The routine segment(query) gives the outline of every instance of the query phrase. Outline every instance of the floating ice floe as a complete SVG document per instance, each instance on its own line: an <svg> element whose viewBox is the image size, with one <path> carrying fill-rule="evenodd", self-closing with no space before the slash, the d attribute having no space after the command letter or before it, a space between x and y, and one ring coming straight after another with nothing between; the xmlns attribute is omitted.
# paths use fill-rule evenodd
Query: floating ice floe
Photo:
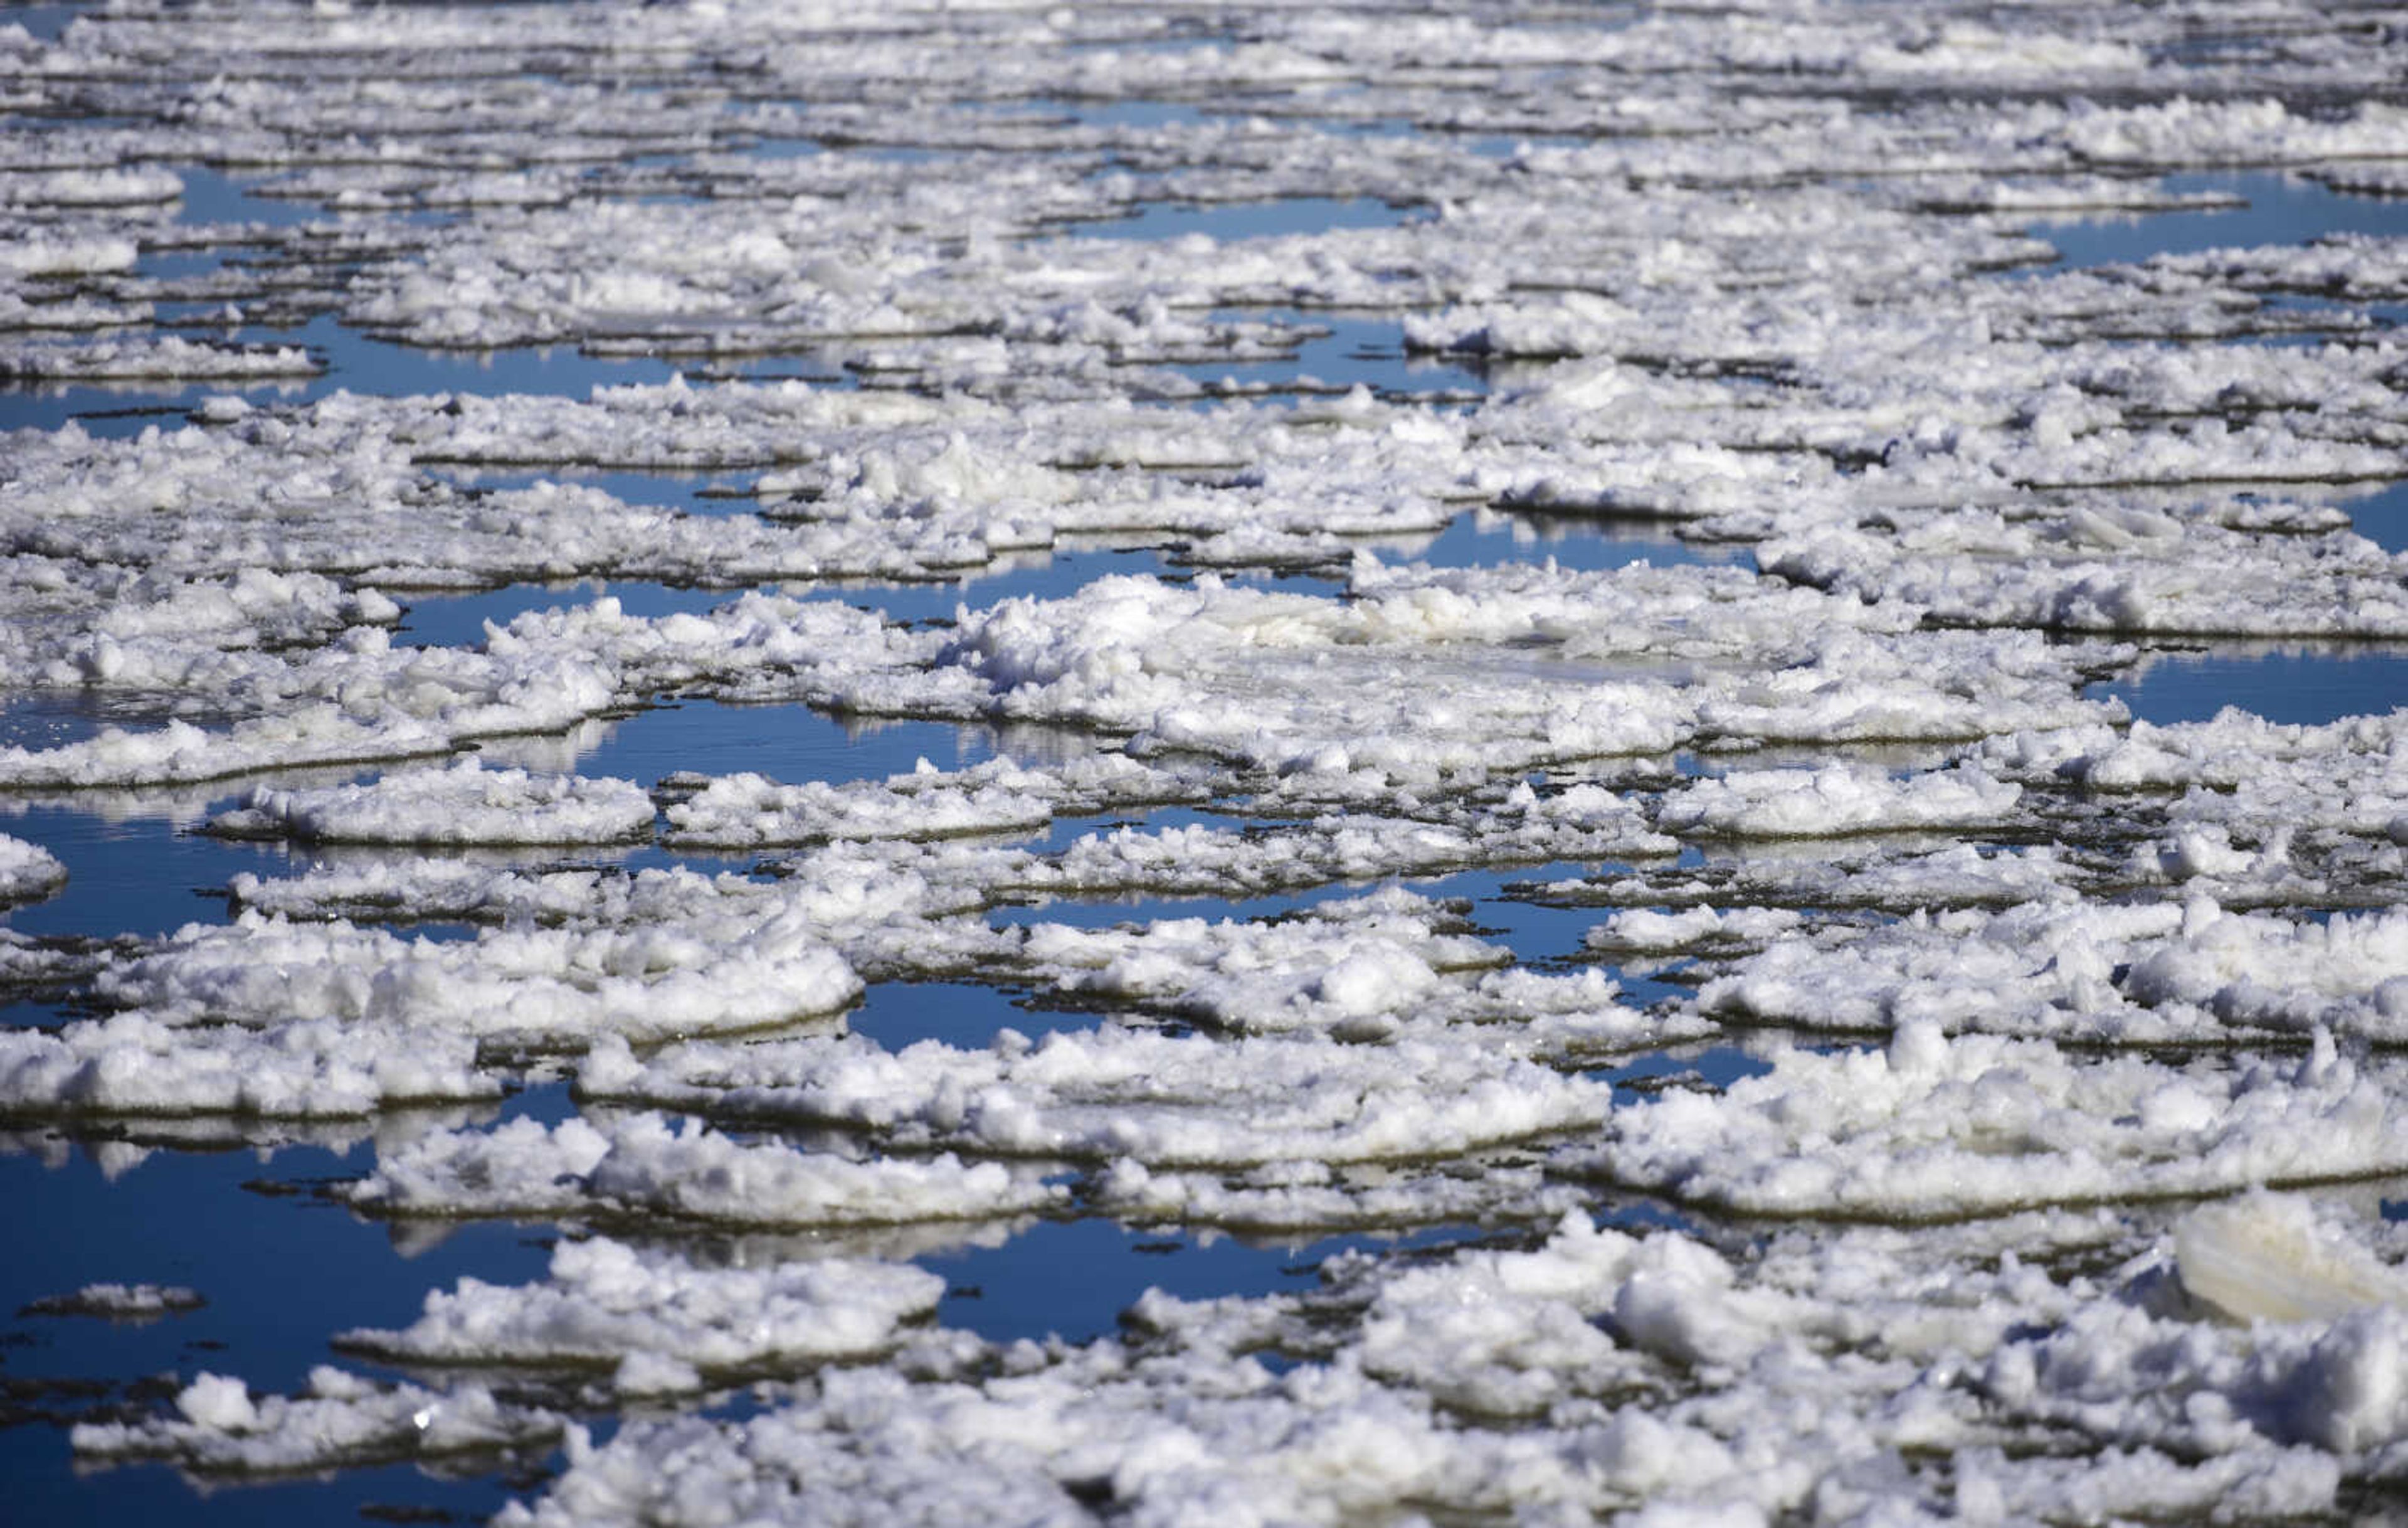
<svg viewBox="0 0 2408 1528"><path fill-rule="evenodd" d="M469 1278L451 1291L430 1291L421 1319L398 1331L352 1330L335 1339L345 1349L410 1365L603 1365L641 1379L639 1356L655 1360L655 1370L679 1366L698 1384L699 1376L872 1359L898 1346L897 1324L932 1313L945 1289L941 1277L912 1267L832 1260L759 1269L697 1266L678 1256L598 1238L557 1247L545 1283L502 1289ZM666 1374L654 1373L642 1389L659 1389Z"/></svg>
<svg viewBox="0 0 2408 1528"><path fill-rule="evenodd" d="M999 869L996 882L1016 889L1059 895L1146 891L1197 894L1241 893L1385 876L1424 876L1488 864L1586 858L1658 857L1675 852L1678 841L1649 829L1635 804L1595 786L1576 786L1544 798L1524 784L1509 793L1503 809L1483 817L1457 811L1437 820L1335 812L1269 833L1199 826L1115 829L1080 837L1056 856Z"/></svg>
<svg viewBox="0 0 2408 1528"><path fill-rule="evenodd" d="M2363 1041L2397 1044L2408 1020L2408 917L2396 909L2301 923L2267 913L2227 913L2200 895L2184 902L2106 906L2054 901L1999 911L1967 909L1767 945L1749 952L1699 988L1699 1008L1715 1016L1837 1031L1888 1031L1914 1024L2068 1041L2150 1045L2308 1037L2320 1030Z"/></svg>
<svg viewBox="0 0 2408 1528"><path fill-rule="evenodd" d="M1198 787L1177 774L1109 754L1050 770L1029 770L1007 758L950 774L925 763L913 774L843 786L815 781L783 786L753 773L710 779L666 809L666 842L689 847L754 847L852 839L920 839L1028 832L1045 828L1055 817L1196 800Z"/></svg>
<svg viewBox="0 0 2408 1528"><path fill-rule="evenodd" d="M766 1042L740 1052L672 1046L645 1059L608 1043L596 1045L579 1074L583 1096L598 1101L691 1111L720 1118L855 1129L904 1147L967 1149L1010 1157L1139 1160L1151 1165L1246 1165L1286 1159L1340 1162L1450 1154L1596 1125L1609 1110L1609 1089L1519 1059L1409 1032L1383 1045L1351 1045L1316 1036L1216 1040L1109 1029L1086 1034L1052 1033L1039 1043L1008 1032L989 1051L955 1051L926 1041L897 1055L857 1040Z"/></svg>
<svg viewBox="0 0 2408 1528"><path fill-rule="evenodd" d="M792 915L756 918L750 927L501 930L466 944L409 939L343 924L294 924L247 915L226 927L191 926L159 948L101 978L109 1001L175 1024L221 1023L270 1026L294 1018L413 1028L431 1033L520 1037L538 1044L580 1045L606 1032L653 1041L706 1031L761 1030L835 1014L858 997L861 983L841 957Z"/></svg>
<svg viewBox="0 0 2408 1528"><path fill-rule="evenodd" d="M2185 1453L2241 1453L2270 1443L2372 1458L2370 1473L2382 1479L2399 1469L2408 1418L2394 1375L2408 1331L2408 1285L2399 1266L2369 1252L2348 1227L2298 1197L2258 1193L2192 1211L2173 1230L2171 1268L2188 1308L2146 1296L2080 1307L2057 1329L2012 1340L1990 1356L1977 1382L1984 1394L2008 1411L2121 1445L2141 1444Z"/></svg>
<svg viewBox="0 0 2408 1528"><path fill-rule="evenodd" d="M154 340L95 342L72 346L24 344L0 345L0 376L18 381L82 382L164 379L190 379L218 382L238 378L311 377L323 370L323 363L298 347L272 348L206 344L170 338Z"/></svg>
<svg viewBox="0 0 2408 1528"><path fill-rule="evenodd" d="M54 855L38 845L0 833L0 906L40 900L55 893L66 882L67 871Z"/></svg>
<svg viewBox="0 0 2408 1528"><path fill-rule="evenodd" d="M564 728L609 707L615 676L595 663L572 658L502 665L479 656L425 652L391 656L381 629L356 628L357 640L293 667L271 659L233 676L226 700L261 713L216 733L179 719L143 732L108 726L91 738L47 749L0 748L0 780L18 789L119 787L208 781L277 769L389 760L444 754L478 738ZM154 674L153 686L174 687Z"/></svg>
<svg viewBox="0 0 2408 1528"><path fill-rule="evenodd" d="M2140 721L2124 730L2079 729L2000 738L1983 746L1994 771L2028 779L2065 778L2098 792L2178 796L2172 812L2183 822L2248 829L2270 841L2274 831L2342 833L2396 841L2393 827L2408 811L2408 712L2351 716L2319 726L2276 724L2229 707L2210 721L2162 725Z"/></svg>
<svg viewBox="0 0 2408 1528"><path fill-rule="evenodd" d="M1790 837L1837 836L1870 830L1909 832L1935 828L1970 829L1995 826L2011 819L2022 789L1965 767L1897 778L1859 768L1832 766L1818 770L1735 771L1686 785L1665 797L1656 814L1657 827L1672 831L1722 836Z"/></svg>
<svg viewBox="0 0 2408 1528"><path fill-rule="evenodd" d="M2112 885L2176 886L2231 902L2389 905L2389 890L2408 860L2408 776L2401 771L2401 713L2352 716L2317 727L2278 724L2229 708L2207 722L2040 731L1989 740L1975 751L1985 767L2004 777L2039 785L2071 784L2105 805L2126 824L2125 860L2104 878Z"/></svg>
<svg viewBox="0 0 2408 1528"><path fill-rule="evenodd" d="M186 1287L107 1282L88 1285L67 1295L46 1297L28 1305L21 1314L97 1317L111 1320L148 1321L170 1315L182 1315L200 1308L207 1303L197 1291Z"/></svg>
<svg viewBox="0 0 2408 1528"><path fill-rule="evenodd" d="M330 1468L496 1453L550 1445L565 1423L556 1413L503 1403L483 1386L463 1385L438 1391L409 1385L383 1389L344 1371L322 1365L311 1372L309 1391L298 1396L254 1398L239 1378L203 1372L176 1395L176 1414L133 1422L80 1422L70 1435L79 1457L96 1463L164 1459L202 1476L301 1475Z"/></svg>
<svg viewBox="0 0 2408 1528"><path fill-rule="evenodd" d="M1005 602L964 624L939 659L942 671L988 686L999 714L1139 731L1146 744L1278 771L1371 769L1417 790L1450 773L1507 771L1598 756L1668 751L1702 735L1787 742L1970 738L2020 726L2064 725L2087 706L2066 687L2071 658L2033 644L1912 631L1915 614L1770 587L1729 569L1630 568L1587 576L1528 569L1443 570L1358 568L1349 603L1204 584L1190 592L1141 579L1101 579L1072 600Z"/></svg>
<svg viewBox="0 0 2408 1528"><path fill-rule="evenodd" d="M504 1080L480 1063L471 1034L426 1034L400 1025L347 1023L326 1018L288 1019L262 1031L174 1023L137 1013L75 1022L54 1033L27 1028L0 1031L0 1114L18 1118L228 1116L281 1120L358 1117L400 1105L492 1100L504 1092Z"/></svg>
<svg viewBox="0 0 2408 1528"><path fill-rule="evenodd" d="M1035 1175L995 1161L966 1162L952 1155L857 1160L767 1143L748 1145L690 1123L675 1129L658 1114L641 1114L597 1127L575 1118L551 1128L522 1118L488 1132L430 1132L391 1154L350 1193L351 1204L381 1215L420 1217L568 1216L583 1218L666 1218L726 1225L826 1228L1008 1217L1059 1206L1064 1193Z"/></svg>
<svg viewBox="0 0 2408 1528"><path fill-rule="evenodd" d="M1975 1034L1949 1037L1928 1017L1904 1021L1886 1047L1784 1052L1765 1074L1738 1081L1718 1094L1679 1093L1616 1113L1599 1146L1566 1148L1562 1165L1697 1203L1753 1214L1942 1219L2041 1205L2234 1192L2254 1186L2356 1179L2408 1171L2400 1125L2396 1063L2386 1057L2344 1058L2322 1030L2306 1054L2263 1059L2243 1051L2171 1066L2130 1052L2095 1060L2052 1042Z"/></svg>
<svg viewBox="0 0 2408 1528"><path fill-rule="evenodd" d="M2295 547L2265 546L2265 539L2133 512L2121 516L2086 511L2054 526L1982 524L1983 516L1897 515L1888 535L1842 526L1813 528L1768 545L1760 554L1767 570L1820 587L1914 603L1953 624L2113 633L2395 638L2408 631L2408 603L2400 559L2359 539L2321 539ZM2313 474L2295 460L2282 469L2287 478ZM2279 597L2267 598L2268 580L2278 581Z"/></svg>
<svg viewBox="0 0 2408 1528"><path fill-rule="evenodd" d="M367 785L305 790L254 789L240 807L209 818L204 830L229 838L279 838L306 843L490 845L608 843L650 835L655 810L646 791L627 781L532 776L523 770L489 770L471 757L440 771L393 771Z"/></svg>
<svg viewBox="0 0 2408 1528"><path fill-rule="evenodd" d="M2014 1249L2082 1245L2096 1221L2027 1217L2004 1234L1926 1233L1959 1244L1927 1263L1899 1232L1846 1229L1811 1242L1792 1235L1738 1258L1670 1231L1640 1238L1569 1218L1537 1247L1466 1252L1411 1270L1350 1262L1324 1294L1190 1302L1154 1293L1137 1305L1121 1339L1072 1349L1007 1348L999 1374L905 1383L874 1370L828 1374L812 1392L746 1420L634 1422L605 1447L572 1439L569 1470L551 1496L509 1521L691 1521L678 1504L707 1489L716 1500L807 1513L864 1507L919 1522L1004 1499L1031 1521L1074 1521L1101 1498L1151 1521L1366 1511L1443 1496L1505 1513L1602 1513L1638 1505L1754 1520L1841 1492L1942 1508L1942 1493L2014 1515L2106 1501L2128 1512L2201 1510L2238 1502L2278 1513L2329 1509L2349 1468L2381 1474L2401 1421L2351 1378L2380 1367L2380 1350L2345 1346L2381 1329L2380 1310L2296 1328L2211 1329L2178 1313L2151 1314L2148 1273L2125 1283L2050 1278ZM1994 1443L1993 1408L2048 1418L2119 1445L2091 1456L2010 1458ZM2083 1344L2108 1337L2172 1386L2162 1397L2127 1404ZM1312 1358L1276 1370L1252 1355L1266 1350ZM1734 1404L1756 1420L1747 1438L1728 1433ZM955 1485L974 1457L975 1497Z"/></svg>

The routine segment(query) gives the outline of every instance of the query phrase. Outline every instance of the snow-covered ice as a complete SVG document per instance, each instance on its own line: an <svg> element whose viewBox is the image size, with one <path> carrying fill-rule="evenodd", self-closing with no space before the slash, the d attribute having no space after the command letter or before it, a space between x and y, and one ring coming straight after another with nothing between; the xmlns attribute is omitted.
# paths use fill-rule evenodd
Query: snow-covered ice
<svg viewBox="0 0 2408 1528"><path fill-rule="evenodd" d="M458 845L606 843L647 835L653 825L653 805L642 788L627 781L531 776L524 770L487 770L472 757L444 770L388 773L369 785L313 790L254 789L239 808L209 818L206 830L231 837L285 838L315 843L454 844Z"/></svg>
<svg viewBox="0 0 2408 1528"><path fill-rule="evenodd" d="M6 835L0 835L0 905L36 900L54 893L66 881L66 871L56 856L39 845Z"/></svg>
<svg viewBox="0 0 2408 1528"><path fill-rule="evenodd" d="M453 1290L430 1292L421 1319L399 1331L353 1331L336 1339L345 1348L414 1365L596 1363L622 1369L639 1354L708 1373L870 1358L898 1346L897 1322L932 1313L944 1288L941 1278L915 1268L838 1261L803 1262L765 1270L693 1267L673 1255L651 1254L609 1239L564 1243L553 1252L548 1283L505 1290L468 1280Z"/></svg>

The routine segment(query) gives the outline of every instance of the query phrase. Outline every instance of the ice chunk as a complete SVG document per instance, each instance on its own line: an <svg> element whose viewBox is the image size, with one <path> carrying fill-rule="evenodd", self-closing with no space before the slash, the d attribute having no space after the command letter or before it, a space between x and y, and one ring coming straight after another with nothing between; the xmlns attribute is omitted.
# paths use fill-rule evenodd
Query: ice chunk
<svg viewBox="0 0 2408 1528"><path fill-rule="evenodd" d="M953 1051L926 1041L896 1056L857 1041L768 1041L738 1053L674 1046L648 1059L603 1048L586 1065L583 1087L595 1098L705 1113L833 1124L875 1132L900 1146L951 1147L1010 1156L1136 1160L1150 1166L1240 1165L1288 1160L1348 1161L1425 1158L1597 1124L1609 1111L1611 1088L1443 1035L1407 1031L1386 1045L1349 1045L1315 1036L1247 1038L1230 1042L1108 1029L1086 1034L1054 1033L1033 1047L1006 1045L986 1052Z"/></svg>
<svg viewBox="0 0 2408 1528"><path fill-rule="evenodd" d="M16 903L37 901L53 894L67 882L67 871L55 856L38 845L0 833L0 908Z"/></svg>
<svg viewBox="0 0 2408 1528"><path fill-rule="evenodd" d="M795 910L771 908L730 925L490 930L467 944L408 939L347 924L297 924L247 913L229 927L190 927L162 947L106 974L101 982L111 1000L179 1024L212 1019L259 1025L322 1019L467 1035L511 1036L541 1045L576 1048L607 1032L655 1040L700 1032L766 1029L837 1013L859 996L861 980Z"/></svg>
<svg viewBox="0 0 2408 1528"><path fill-rule="evenodd" d="M2266 913L2229 913L2196 893L2186 904L2029 903L2001 910L1962 909L1772 945L1740 957L1698 990L1702 1011L1820 1029L1865 1030L1926 1019L1950 1029L2138 1044L2261 1034L2311 1035L2318 1029L2386 1041L2399 1036L2408 990L2408 920L2390 909L2305 922Z"/></svg>
<svg viewBox="0 0 2408 1528"><path fill-rule="evenodd" d="M180 1286L163 1286L147 1283L130 1285L109 1282L88 1285L68 1295L46 1297L28 1304L21 1314L96 1316L112 1320L148 1321L168 1315L179 1315L201 1308L207 1302L194 1290Z"/></svg>
<svg viewBox="0 0 2408 1528"><path fill-rule="evenodd" d="M627 781L535 776L521 769L494 770L470 757L443 770L389 772L371 784L308 790L253 789L243 806L209 818L206 830L231 838L288 838L298 842L444 844L517 844L610 843L650 835L655 813L643 789Z"/></svg>
<svg viewBox="0 0 2408 1528"><path fill-rule="evenodd" d="M204 1373L176 1396L179 1418L79 1423L69 1436L79 1457L94 1463L161 1458L205 1475L285 1475L337 1467L494 1451L556 1439L564 1424L555 1413L500 1401L485 1387L468 1384L440 1391L407 1384L380 1390L331 1368L313 1371L311 1394L254 1400L239 1379Z"/></svg>
<svg viewBox="0 0 2408 1528"><path fill-rule="evenodd" d="M399 1104L493 1099L503 1091L504 1080L478 1062L475 1040L465 1034L427 1034L398 1025L343 1023L322 1018L293 1019L257 1031L233 1027L189 1028L137 1013L75 1022L54 1033L24 1029L0 1030L0 1114L22 1117L93 1115L173 1116L221 1114L290 1119L357 1117Z"/></svg>
<svg viewBox="0 0 2408 1528"><path fill-rule="evenodd" d="M522 1118L487 1132L433 1132L388 1154L349 1195L353 1204L383 1215L447 1217L545 1215L613 1218L653 1217L756 1226L851 1226L1009 1216L1056 1206L1066 1195L1039 1175L992 1161L964 1161L952 1155L861 1160L769 1144L748 1145L692 1123L675 1127L658 1114L643 1114L597 1127L576 1117L552 1128Z"/></svg>
<svg viewBox="0 0 2408 1528"><path fill-rule="evenodd" d="M1565 1165L1707 1204L1768 1214L1847 1213L1924 1220L1993 1214L2018 1207L2235 1190L2251 1185L2340 1179L2408 1169L2390 1063L2339 1059L2327 1039L2309 1056L2285 1062L2236 1059L2175 1068L2134 1055L2090 1061L2047 1042L1970 1035L1895 1054L1863 1049L1784 1054L1768 1074L1739 1080L1719 1094L1682 1093L1616 1113L1603 1147L1564 1152Z"/></svg>
<svg viewBox="0 0 2408 1528"><path fill-rule="evenodd" d="M1989 826L2009 818L2022 790L1970 766L1895 780L1878 771L1835 764L1815 771L1750 771L1697 781L1666 797L1656 816L1658 827L1672 832L1761 836L1828 836L1867 831Z"/></svg>
<svg viewBox="0 0 2408 1528"><path fill-rule="evenodd" d="M2258 1193L2196 1209L2175 1228L2175 1261L2184 1289L2196 1298L2234 1319L2327 1320L2370 1306L2408 1305L2408 1276L2372 1260L2319 1221L2308 1203L2296 1196Z"/></svg>
<svg viewBox="0 0 2408 1528"><path fill-rule="evenodd" d="M554 1251L547 1282L500 1289L473 1279L428 1295L423 1316L401 1331L353 1331L337 1336L337 1346L388 1361L416 1363L610 1364L619 1370L619 1389L691 1389L691 1383L663 1383L702 1371L749 1371L870 1358L898 1345L897 1323L933 1312L945 1287L943 1278L912 1267L829 1260L761 1269L700 1267L673 1253L649 1252L600 1238L563 1244ZM685 1365L683 1376L663 1371L664 1362Z"/></svg>

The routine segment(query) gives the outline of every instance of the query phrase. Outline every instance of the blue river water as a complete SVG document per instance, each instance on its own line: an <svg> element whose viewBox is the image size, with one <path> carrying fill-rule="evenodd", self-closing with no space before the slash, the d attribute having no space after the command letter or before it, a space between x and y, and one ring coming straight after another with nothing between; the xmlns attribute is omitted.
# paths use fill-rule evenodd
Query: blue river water
<svg viewBox="0 0 2408 1528"><path fill-rule="evenodd" d="M406 1468L348 1472L329 1479L198 1492L156 1465L76 1478L54 1420L118 1401L146 1406L204 1368L239 1373L265 1389L296 1389L336 1329L408 1321L424 1291L465 1276L516 1282L540 1276L549 1248L545 1228L471 1223L435 1236L400 1235L326 1203L318 1187L366 1170L368 1140L225 1150L165 1148L39 1131L0 1141L0 1211L22 1230L0 1272L0 1475L10 1480L12 1521L281 1522L428 1512L483 1518L510 1493L491 1473L449 1480ZM992 1337L1097 1335L1149 1285L1194 1296L1301 1287L1329 1252L1383 1242L1350 1235L1290 1245L1135 1227L1090 1218L1032 1225L998 1242L924 1255L950 1286L941 1318ZM158 934L226 914L222 888L237 872L295 873L313 860L303 849L222 843L190 830L247 788L107 801L0 803L0 830L52 846L75 876L61 896L0 916L22 935ZM850 725L801 709L686 702L601 726L577 768L652 783L673 769L758 770L784 779L860 779L906 771L921 758L957 769L1005 749L992 729L917 722ZM2237 649L2170 656L2100 687L2155 721L2189 719L2238 703L2280 721L2313 721L2408 702L2408 655L2386 649ZM246 390L263 401L308 399L342 385L393 392L580 393L595 384L666 379L661 361L596 359L566 347L466 356L423 353L364 338L322 316L294 330L244 336L309 346L328 366L320 379ZM2041 228L2075 265L2350 228L2408 232L2408 204L2370 204L2274 175L2175 179L2175 190L2229 189L2249 197L2249 209ZM1396 553L1457 567L1552 557L1571 568L1745 559L1656 531L1468 512L1439 536ZM1329 331L1278 363L1189 369L1198 382L1367 383L1392 394L1479 394L1476 372L1403 358L1393 322L1302 314ZM879 987L850 1022L891 1047L924 1039L981 1045L998 1029L1092 1025L1098 1016L1025 1007L1009 988L942 983ZM1178 571L1155 553L1080 552L953 584L831 590L906 620L945 621L959 602L1070 591L1105 570ZM1414 213L1376 202L1299 201L1236 207L1162 206L1064 237L1231 238L1392 222ZM475 642L487 621L608 591L642 613L707 607L727 594L616 583L413 599L402 633L414 641ZM1470 901L1476 921L1529 962L1570 961L1594 913L1541 907L1506 895L1510 880L1594 870L1570 866L1431 878L1412 889ZM76 388L0 392L0 425L54 428L74 417L99 434L172 425L215 386L155 391ZM103 1280L189 1284L208 1301L199 1311L141 1325L21 1313L35 1301ZM1284 898L1059 903L996 915L1101 923L1166 915L1252 916L1310 904L1351 888L1326 888ZM316 214L208 172L186 173L189 220L286 222ZM1610 1073L1618 1084L1691 1074L1723 1085L1761 1066L1740 1046L1635 1059ZM616 473L593 480L631 500L727 512L706 478ZM2347 505L2363 532L2393 551L2408 544L2408 501L2395 485ZM0 742L83 724L22 707L0 714ZM1073 109L1136 126L1194 109L1127 104ZM37 31L61 24L73 7L36 7L9 14ZM1436 1227L1403 1239L1426 1247L1475 1236L1473 1228ZM36 1001L10 1006L9 1022L56 1022L57 1012ZM1665 982L1631 980L1635 1002L1669 996ZM617 857L661 863L661 850Z"/></svg>
<svg viewBox="0 0 2408 1528"><path fill-rule="evenodd" d="M2175 174L2158 182L2170 195L2241 198L2239 204L2197 209L2036 223L2029 231L2057 247L2062 266L2073 267L2143 261L2152 256L2192 254L2217 248L2294 244L2334 234L2408 235L2408 200L2343 195L2309 179L2268 171Z"/></svg>
<svg viewBox="0 0 2408 1528"><path fill-rule="evenodd" d="M2095 697L2119 696L2139 718L2160 724L2207 720L2231 705L2279 723L2315 725L2353 714L2386 713L2408 702L2408 650L2394 645L2235 644L2228 651L2206 650L2153 656L2135 677L2101 682L2085 692Z"/></svg>

